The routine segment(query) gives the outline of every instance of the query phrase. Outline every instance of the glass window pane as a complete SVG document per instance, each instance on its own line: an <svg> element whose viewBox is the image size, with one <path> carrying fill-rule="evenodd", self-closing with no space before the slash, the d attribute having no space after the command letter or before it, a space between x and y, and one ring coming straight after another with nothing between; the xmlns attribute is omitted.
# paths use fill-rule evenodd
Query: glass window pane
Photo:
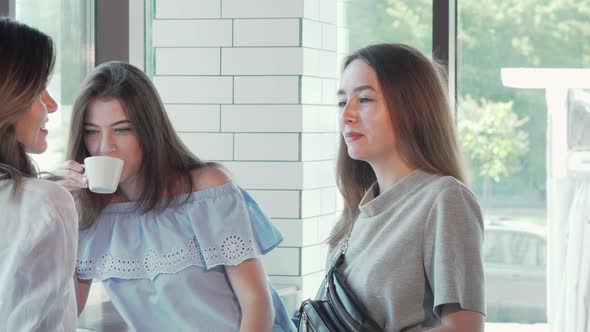
<svg viewBox="0 0 590 332"><path fill-rule="evenodd" d="M32 156L41 171L51 171L60 163L64 161L65 156L67 133L72 104L79 85L93 64L93 28L92 15L93 1L60 0L35 1L31 0L15 0L15 18L20 21L36 28L51 36L55 44L56 50L56 61L53 74L48 87L49 92L58 103L59 107L57 111L49 115L49 121L47 127L49 131L48 140L48 148L45 153Z"/></svg>
<svg viewBox="0 0 590 332"><path fill-rule="evenodd" d="M547 255L546 238L533 235L533 224L541 227L541 233L546 232L547 220L547 174L548 129L549 115L545 89L515 88L502 85L501 69L522 67L545 68L590 68L588 16L590 1L569 1L553 0L541 2L532 0L502 0L492 1L458 0L458 98L457 123L463 150L471 172L471 184L482 206L486 221L501 219L507 221L501 226L508 230L521 230L513 233L509 248L512 264L519 268L496 277L505 280L487 292L497 293L510 300L505 303L487 303L491 309L486 321L528 323L545 322L546 298L539 299L534 296L511 297L510 289L531 290L531 294L546 294L546 273L544 267ZM570 148L589 148L590 142L587 133L588 105L570 93L568 140ZM549 160L555 164L563 161ZM518 275L520 279L516 280L512 275ZM581 97L584 92L576 92ZM524 330L520 327L513 331Z"/></svg>
<svg viewBox="0 0 590 332"><path fill-rule="evenodd" d="M349 31L349 48L351 52L358 49L371 44L390 42L404 43L415 47L427 55L432 54L432 0L351 0L344 2L346 22L346 26Z"/></svg>
<svg viewBox="0 0 590 332"><path fill-rule="evenodd" d="M573 89L569 91L568 106L568 148L575 150L590 150L590 89Z"/></svg>

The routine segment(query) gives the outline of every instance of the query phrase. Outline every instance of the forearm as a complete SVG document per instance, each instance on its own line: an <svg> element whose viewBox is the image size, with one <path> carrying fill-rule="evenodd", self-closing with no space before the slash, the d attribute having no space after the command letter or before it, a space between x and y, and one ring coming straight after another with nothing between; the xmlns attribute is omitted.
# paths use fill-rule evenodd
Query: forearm
<svg viewBox="0 0 590 332"><path fill-rule="evenodd" d="M86 304L92 282L91 280L80 280L75 274L73 278L74 280L75 290L76 296L77 312L78 316L81 314Z"/></svg>
<svg viewBox="0 0 590 332"><path fill-rule="evenodd" d="M465 310L459 310L460 307L457 304L443 305L441 324L435 328L427 330L427 332L484 332L484 317L481 313Z"/></svg>
<svg viewBox="0 0 590 332"><path fill-rule="evenodd" d="M252 302L242 306L242 318L240 326L240 331L245 332L262 332L271 331L274 321L274 308L271 302L263 301L258 301L256 302Z"/></svg>

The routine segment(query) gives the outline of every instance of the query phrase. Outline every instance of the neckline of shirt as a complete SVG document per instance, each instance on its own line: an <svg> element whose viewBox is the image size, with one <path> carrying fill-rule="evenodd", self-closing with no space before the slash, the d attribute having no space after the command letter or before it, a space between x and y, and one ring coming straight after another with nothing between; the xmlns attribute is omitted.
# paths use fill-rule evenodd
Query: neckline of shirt
<svg viewBox="0 0 590 332"><path fill-rule="evenodd" d="M234 192L239 189L233 181L230 181L221 185L205 189L177 195L172 198L174 201L170 207L176 207L186 205L184 204L200 201L205 201L216 198ZM110 203L103 209L102 213L124 213L137 211L141 211L137 201L130 201L128 202L124 202Z"/></svg>
<svg viewBox="0 0 590 332"><path fill-rule="evenodd" d="M416 169L398 181L390 188L384 192L381 192L376 198L374 194L375 190L378 186L378 182L374 182L364 195L359 204L360 214L368 217L372 217L381 213L387 209L396 202L404 198L408 193L408 192L424 183L426 179L433 175L420 169Z"/></svg>

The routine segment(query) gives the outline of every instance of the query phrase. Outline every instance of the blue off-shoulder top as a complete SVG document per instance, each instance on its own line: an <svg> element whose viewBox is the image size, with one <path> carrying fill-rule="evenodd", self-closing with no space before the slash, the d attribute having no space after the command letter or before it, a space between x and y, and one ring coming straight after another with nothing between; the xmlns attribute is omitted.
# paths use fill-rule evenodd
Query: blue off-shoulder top
<svg viewBox="0 0 590 332"><path fill-rule="evenodd" d="M175 204L161 212L142 213L135 202L109 204L90 228L80 231L76 271L79 279L97 279L102 281L114 305L130 327L137 331L239 331L241 316L240 306L223 267L225 265L237 265L246 260L264 255L277 246L284 239L251 196L232 182L219 186L178 196ZM275 311L274 331L295 331L294 327L277 293L269 283Z"/></svg>

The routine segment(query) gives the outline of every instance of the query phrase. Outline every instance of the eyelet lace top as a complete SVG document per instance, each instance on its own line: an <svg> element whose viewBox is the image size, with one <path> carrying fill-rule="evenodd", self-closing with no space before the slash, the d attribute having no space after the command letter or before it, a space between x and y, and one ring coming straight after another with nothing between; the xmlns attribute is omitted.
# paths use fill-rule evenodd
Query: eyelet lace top
<svg viewBox="0 0 590 332"><path fill-rule="evenodd" d="M133 202L111 204L104 209L98 219L90 228L80 231L76 271L79 279L97 279L102 281L114 305L133 330L142 331L181 331L214 329L218 332L239 330L241 309L222 266L239 264L245 260L263 255L275 248L284 239L251 196L233 183L233 181L220 186L179 196L176 204L159 213L150 212L143 214ZM275 326L272 331L292 331L293 327L277 293L270 287L275 309Z"/></svg>
<svg viewBox="0 0 590 332"><path fill-rule="evenodd" d="M218 265L236 265L243 261L266 253L278 245L282 240L282 236L248 193L231 182L223 185L179 197L179 205L165 210L159 214L152 213L142 214L133 202L109 204L91 228L81 231L76 270L80 279L135 278L152 278L161 273L174 273L191 265L209 269Z"/></svg>

